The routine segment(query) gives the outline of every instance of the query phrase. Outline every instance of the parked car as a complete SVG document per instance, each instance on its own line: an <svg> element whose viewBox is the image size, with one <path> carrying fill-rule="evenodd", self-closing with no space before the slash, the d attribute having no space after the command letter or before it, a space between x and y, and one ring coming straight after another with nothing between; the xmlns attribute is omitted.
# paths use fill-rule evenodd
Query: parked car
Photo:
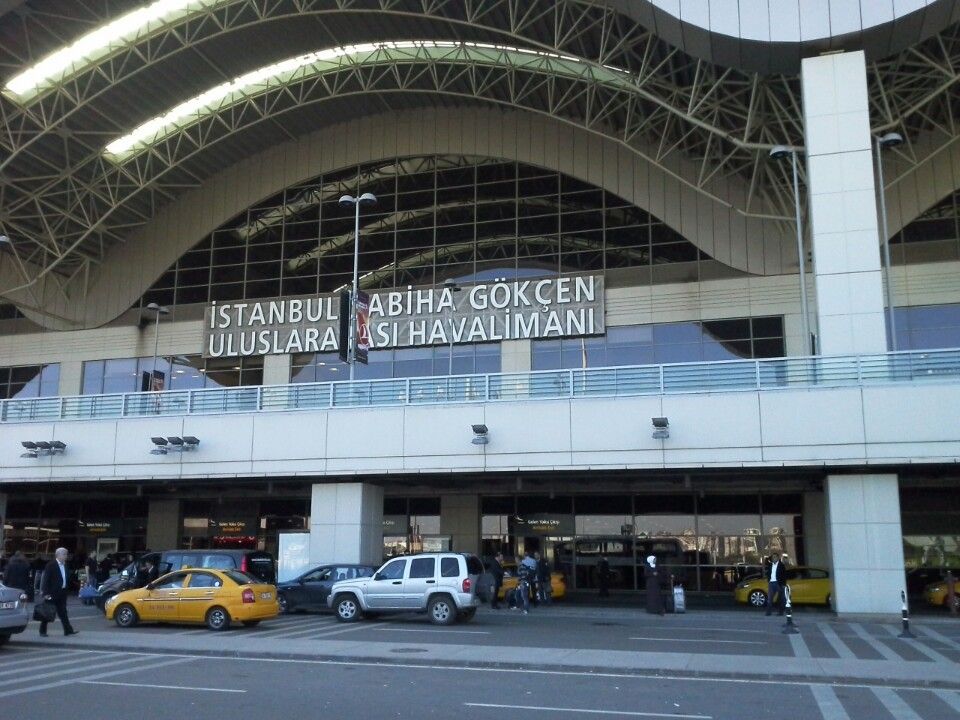
<svg viewBox="0 0 960 720"><path fill-rule="evenodd" d="M952 572L955 578L960 579L960 573L957 569L926 567L918 567L907 571L905 577L907 594L912 597L924 595L928 586L940 582L944 580L948 571Z"/></svg>
<svg viewBox="0 0 960 720"><path fill-rule="evenodd" d="M792 604L811 604L830 605L832 589L828 571L822 568L808 567L788 567L786 571L786 581L790 588ZM763 607L766 603L768 591L768 581L759 575L746 578L737 585L734 591L736 601L756 607Z"/></svg>
<svg viewBox="0 0 960 720"><path fill-rule="evenodd" d="M141 588L124 591L110 598L105 605L106 617L121 627L131 627L141 622L160 622L190 624L205 624L210 630L224 630L234 622L241 622L246 626L255 626L262 620L277 617L279 610L275 585L263 583L251 575L235 570L187 569L169 573Z"/></svg>
<svg viewBox="0 0 960 720"><path fill-rule="evenodd" d="M475 555L451 553L425 553L388 560L372 577L337 582L332 586L327 605L333 608L339 621L354 622L362 617L386 612L405 611L426 612L431 622L442 625L451 624L457 620L467 621L473 618L480 603L475 589L484 565Z"/></svg>
<svg viewBox="0 0 960 720"><path fill-rule="evenodd" d="M103 608L106 601L117 594L126 590L142 587L153 578L146 577L143 570L148 560L153 562L158 575L188 567L223 569L233 569L248 573L265 583L272 584L276 581L276 563L270 554L262 551L246 550L208 549L204 550L171 550L146 554L128 565L118 574L111 577L98 587L99 597L97 601L99 607Z"/></svg>
<svg viewBox="0 0 960 720"><path fill-rule="evenodd" d="M923 596L927 604L936 607L947 607L948 593L948 587L945 579L937 582L932 583L925 588ZM959 612L960 610L960 577L955 576L954 589L954 605Z"/></svg>
<svg viewBox="0 0 960 720"><path fill-rule="evenodd" d="M300 610L328 610L327 602L332 586L339 581L370 577L375 573L377 567L370 565L346 564L336 564L332 565L322 565L311 569L292 580L277 583L278 599L281 613L294 612Z"/></svg>
<svg viewBox="0 0 960 720"><path fill-rule="evenodd" d="M515 590L519 581L516 570L516 563L509 563L505 562L502 566L504 571L504 577L502 586L498 595L498 600L503 600L507 593ZM566 581L563 572L553 571L551 575L552 600L562 599L566 594ZM532 594L533 590L531 587L530 591Z"/></svg>
<svg viewBox="0 0 960 720"><path fill-rule="evenodd" d="M12 635L23 632L29 622L30 616L27 610L27 595L23 590L8 587L0 583L0 645L7 643Z"/></svg>

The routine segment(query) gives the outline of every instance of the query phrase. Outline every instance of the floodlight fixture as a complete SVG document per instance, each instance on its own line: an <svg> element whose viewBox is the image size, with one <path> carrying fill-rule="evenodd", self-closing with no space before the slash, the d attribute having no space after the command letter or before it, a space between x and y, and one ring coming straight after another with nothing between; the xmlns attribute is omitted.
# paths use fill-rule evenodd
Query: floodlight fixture
<svg viewBox="0 0 960 720"><path fill-rule="evenodd" d="M889 148L896 147L904 143L904 139L902 135L896 132L889 132L877 138L879 145L883 148Z"/></svg>
<svg viewBox="0 0 960 720"><path fill-rule="evenodd" d="M37 449L37 445L35 442L31 441L22 441L22 443L21 443L23 447L31 450L35 450Z"/></svg>
<svg viewBox="0 0 960 720"><path fill-rule="evenodd" d="M42 441L21 441L21 445L28 451L20 455L24 458L35 458L63 453L66 448L66 443L58 440L52 441L40 440Z"/></svg>
<svg viewBox="0 0 960 720"><path fill-rule="evenodd" d="M193 449L199 445L199 439L194 436L184 436L183 440L186 446L185 449Z"/></svg>
<svg viewBox="0 0 960 720"><path fill-rule="evenodd" d="M55 440L50 443L53 450L61 452L66 449L66 445L63 441Z"/></svg>
<svg viewBox="0 0 960 720"><path fill-rule="evenodd" d="M46 441L37 441L36 446L40 449L47 451L51 450L52 446L50 442Z"/></svg>
<svg viewBox="0 0 960 720"><path fill-rule="evenodd" d="M785 158L793 154L794 152L790 147L783 145L779 145L772 147L769 151L769 156L771 159L778 160Z"/></svg>
<svg viewBox="0 0 960 720"><path fill-rule="evenodd" d="M182 447L184 443L183 439L177 436L168 436L167 439L169 443L173 446L178 447Z"/></svg>
<svg viewBox="0 0 960 720"><path fill-rule="evenodd" d="M342 195L338 202L341 207L353 206L355 215L352 282L351 286L349 316L350 320L348 324L349 332L347 350L347 361L349 362L350 380L354 379L358 343L357 330L357 311L359 255L360 209L362 205L371 205L376 203L377 197L371 193L367 192L356 197L346 194Z"/></svg>
<svg viewBox="0 0 960 720"><path fill-rule="evenodd" d="M156 447L149 452L155 455L165 455L171 452L184 452L196 450L201 441L196 436L169 436L165 437L159 436L155 436L150 438Z"/></svg>
<svg viewBox="0 0 960 720"><path fill-rule="evenodd" d="M669 438L670 435L669 430L669 421L667 417L653 417L651 420L654 430L651 438L662 440Z"/></svg>
<svg viewBox="0 0 960 720"><path fill-rule="evenodd" d="M471 442L476 445L485 445L489 443L488 428L485 424L472 424L472 429L474 436Z"/></svg>
<svg viewBox="0 0 960 720"><path fill-rule="evenodd" d="M6 246L12 246L12 242L7 235L0 234L0 249Z"/></svg>
<svg viewBox="0 0 960 720"><path fill-rule="evenodd" d="M154 455L165 455L169 452L167 448L168 444L167 440L163 437L157 436L150 438L156 447L149 452Z"/></svg>

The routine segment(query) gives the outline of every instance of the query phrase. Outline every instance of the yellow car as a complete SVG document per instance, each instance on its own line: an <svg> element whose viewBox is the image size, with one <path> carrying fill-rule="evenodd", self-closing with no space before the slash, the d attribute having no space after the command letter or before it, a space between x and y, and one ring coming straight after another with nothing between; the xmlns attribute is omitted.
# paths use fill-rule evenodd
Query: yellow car
<svg viewBox="0 0 960 720"><path fill-rule="evenodd" d="M508 592L514 591L518 584L518 580L515 563L503 563L504 577L503 584L498 595L498 600L503 600ZM551 573L551 581L552 599L562 599L566 593L566 588L565 577L563 573L555 571Z"/></svg>
<svg viewBox="0 0 960 720"><path fill-rule="evenodd" d="M791 604L811 604L830 605L832 589L828 571L822 568L808 567L788 567L786 571L786 581L791 591ZM768 591L768 582L761 576L747 577L737 585L734 592L736 601L756 607L765 607Z"/></svg>
<svg viewBox="0 0 960 720"><path fill-rule="evenodd" d="M926 586L923 592L924 599L930 606L947 607L948 588L945 580L933 583ZM954 605L960 612L960 579L954 581Z"/></svg>
<svg viewBox="0 0 960 720"><path fill-rule="evenodd" d="M241 622L246 626L255 626L262 620L277 617L279 610L275 585L261 584L256 578L239 571L187 568L166 574L142 588L124 591L110 598L105 605L106 619L112 619L121 627L131 627L140 622L163 622L189 624L205 624L210 630L225 630L233 622Z"/></svg>

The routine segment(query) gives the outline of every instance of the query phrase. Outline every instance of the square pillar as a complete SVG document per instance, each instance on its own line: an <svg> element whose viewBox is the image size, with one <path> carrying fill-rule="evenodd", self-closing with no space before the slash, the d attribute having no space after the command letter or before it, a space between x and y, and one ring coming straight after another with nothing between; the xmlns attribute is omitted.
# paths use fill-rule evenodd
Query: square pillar
<svg viewBox="0 0 960 720"><path fill-rule="evenodd" d="M291 379L292 356L289 354L269 354L264 356L263 361L263 374L262 385L285 385L290 383Z"/></svg>
<svg viewBox="0 0 960 720"><path fill-rule="evenodd" d="M805 492L802 497L804 557L806 565L827 568L831 567L827 530L826 507L825 496L823 492Z"/></svg>
<svg viewBox="0 0 960 720"><path fill-rule="evenodd" d="M315 564L339 562L348 563L365 563L379 566L383 558L383 487L365 483L332 483L312 485L310 523L310 561Z"/></svg>
<svg viewBox="0 0 960 720"><path fill-rule="evenodd" d="M870 128L865 57L861 51L803 59L801 69L811 240L812 244L816 315L820 353L824 355L878 353L887 351L874 169Z"/></svg>
<svg viewBox="0 0 960 720"><path fill-rule="evenodd" d="M876 614L899 615L901 608L900 592L905 589L903 545L897 474L866 474L862 475L828 475L825 484L827 500L827 524L833 572L833 606L838 614Z"/></svg>
<svg viewBox="0 0 960 720"><path fill-rule="evenodd" d="M82 383L83 361L62 361L60 365L58 394L61 396L75 396L82 394Z"/></svg>
<svg viewBox="0 0 960 720"><path fill-rule="evenodd" d="M479 554L480 550L481 525L480 516L480 495L472 494L470 495L441 495L440 522L440 534L451 536L451 550L458 552L467 552Z"/></svg>
<svg viewBox="0 0 960 720"><path fill-rule="evenodd" d="M154 551L161 551L179 548L181 520L180 515L180 502L176 500L150 500L148 508L146 547Z"/></svg>
<svg viewBox="0 0 960 720"><path fill-rule="evenodd" d="M501 342L501 372L505 373L524 372L529 372L532 367L532 340L510 340Z"/></svg>
<svg viewBox="0 0 960 720"><path fill-rule="evenodd" d="M7 515L7 494L3 493L0 493L0 558L4 558L8 559L5 550L5 535L4 528Z"/></svg>

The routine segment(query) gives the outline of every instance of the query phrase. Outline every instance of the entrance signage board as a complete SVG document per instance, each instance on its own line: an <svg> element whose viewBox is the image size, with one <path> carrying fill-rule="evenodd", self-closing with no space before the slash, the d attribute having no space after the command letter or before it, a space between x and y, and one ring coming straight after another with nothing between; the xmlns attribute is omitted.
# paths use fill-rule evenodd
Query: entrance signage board
<svg viewBox="0 0 960 720"><path fill-rule="evenodd" d="M368 350L409 347L494 342L502 340L556 338L604 334L604 278L600 275L570 276L475 283L464 287L460 293L446 287L415 287L370 293L360 339L366 340ZM338 352L347 338L341 338L340 303L337 293L258 301L212 303L205 311L203 357L240 357L272 354Z"/></svg>
<svg viewBox="0 0 960 720"><path fill-rule="evenodd" d="M533 514L522 516L511 516L509 522L509 529L512 535L537 535L560 536L573 535L575 523L573 515L559 514Z"/></svg>

